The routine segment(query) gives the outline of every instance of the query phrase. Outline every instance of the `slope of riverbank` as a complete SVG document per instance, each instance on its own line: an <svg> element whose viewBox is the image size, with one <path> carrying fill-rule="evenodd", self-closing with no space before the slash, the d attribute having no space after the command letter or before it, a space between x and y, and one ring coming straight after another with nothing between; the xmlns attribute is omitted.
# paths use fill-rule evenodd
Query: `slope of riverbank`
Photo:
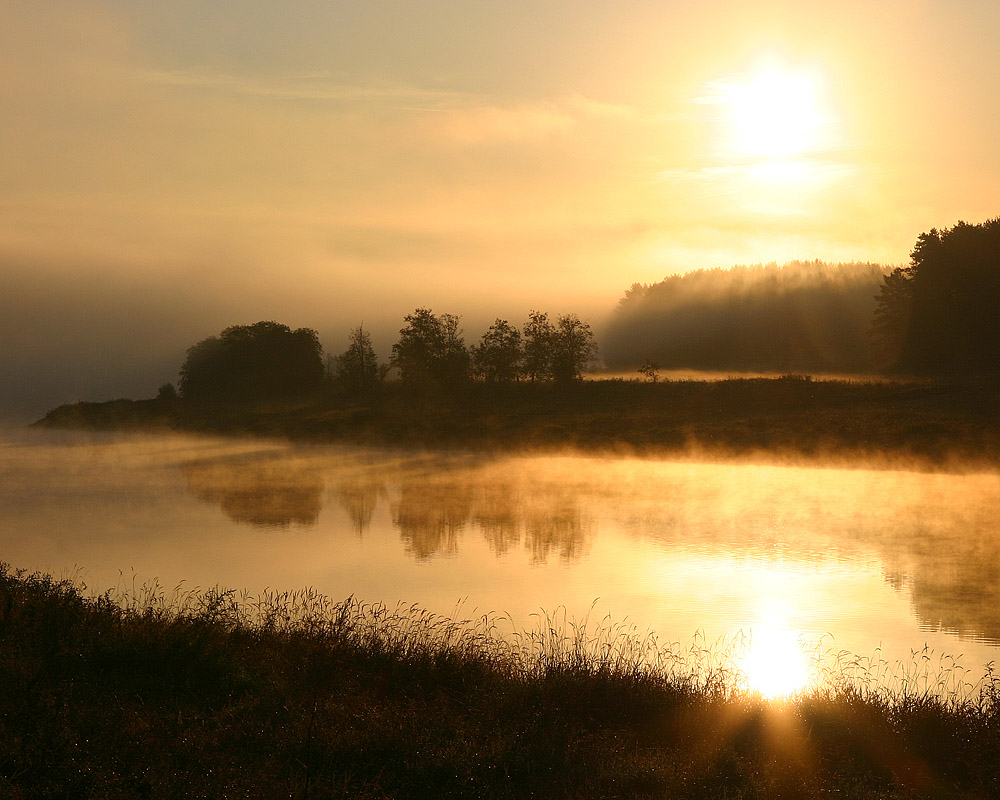
<svg viewBox="0 0 1000 800"><path fill-rule="evenodd" d="M79 403L55 408L35 424L43 427L152 429L159 428L198 432L276 436L315 442L339 441L396 446L458 447L464 449L544 449L575 448L589 451L666 455L693 451L705 457L729 455L781 458L823 457L846 463L862 459L926 468L992 468L1000 463L1000 392L993 382L968 383L819 381L795 377L644 383L620 380L586 381L566 387L524 384L508 386L470 385L450 392L415 393L392 383L370 398L352 399L329 394L275 406L197 406L178 399Z"/></svg>

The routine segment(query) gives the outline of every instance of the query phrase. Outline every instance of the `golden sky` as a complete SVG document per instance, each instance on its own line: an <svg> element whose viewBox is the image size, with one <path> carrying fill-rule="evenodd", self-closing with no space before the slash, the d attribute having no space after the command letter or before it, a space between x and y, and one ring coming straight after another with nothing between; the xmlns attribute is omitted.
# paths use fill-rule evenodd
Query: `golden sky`
<svg viewBox="0 0 1000 800"><path fill-rule="evenodd" d="M52 321L51 354L59 354L59 326L90 325L87 335L62 338L100 346L104 329L147 320L143 349L177 363L187 345L228 325L268 318L319 329L329 347L361 320L391 333L417 304L463 315L471 339L497 314L520 320L530 308L578 312L597 323L630 284L694 268L811 258L903 263L921 230L995 217L1000 184L999 5L991 0L887 2L569 2L246 0L0 0L0 314L0 335L29 346L25 325Z"/></svg>

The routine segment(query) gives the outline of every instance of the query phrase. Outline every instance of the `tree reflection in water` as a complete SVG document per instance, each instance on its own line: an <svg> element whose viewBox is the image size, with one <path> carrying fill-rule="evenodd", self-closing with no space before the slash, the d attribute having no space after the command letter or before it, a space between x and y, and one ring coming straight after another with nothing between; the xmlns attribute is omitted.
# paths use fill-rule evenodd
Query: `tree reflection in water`
<svg viewBox="0 0 1000 800"><path fill-rule="evenodd" d="M478 532L494 555L501 558L522 547L533 564L556 558L568 564L586 555L596 531L598 517L670 550L698 551L708 556L742 554L764 562L778 557L808 564L824 558L865 559L876 554L889 584L908 593L925 628L1000 643L1000 478L995 475L931 475L873 470L832 470L587 458L517 458L429 454L401 456L370 451L313 449L286 455L239 456L194 462L182 466L189 491L201 500L219 505L232 521L262 527L315 526L325 497L344 510L352 530L361 537L371 528L380 507L386 507L407 553L419 561L456 555L466 531Z"/></svg>
<svg viewBox="0 0 1000 800"><path fill-rule="evenodd" d="M235 522L268 528L287 528L292 525L309 526L317 523L322 504L323 476L313 469L289 463L282 459L234 460L187 464L182 467L189 489L193 495L206 502L218 504L226 515Z"/></svg>
<svg viewBox="0 0 1000 800"><path fill-rule="evenodd" d="M333 493L339 505L347 514L351 522L353 530L358 536L362 536L370 527L380 498L385 495L385 488L383 483L370 478L358 477L350 477L338 481L333 489Z"/></svg>
<svg viewBox="0 0 1000 800"><path fill-rule="evenodd" d="M497 481L495 475L472 472L440 475L424 475L400 477L390 493L392 516L408 552L420 560L441 555L453 555L457 552L459 535L466 529L478 529L495 555L502 556L522 542L536 564L544 562L554 553L564 562L578 558L583 552L589 526L584 524L584 514L570 496L576 491L550 484L528 487L512 481Z"/></svg>
<svg viewBox="0 0 1000 800"><path fill-rule="evenodd" d="M259 459L233 459L192 463L183 467L189 490L202 501L217 503L232 521L263 527L317 524L326 484L330 495L345 512L355 533L361 536L369 530L380 502L385 500L407 553L420 560L457 554L461 535L467 530L479 530L493 553L501 557L522 543L534 563L542 563L554 556L567 563L583 555L594 525L579 505L588 496L581 486L558 478L540 481L538 475L506 474L488 460L438 460L430 467L425 459L394 463L329 461L301 456L284 458L270 455Z"/></svg>
<svg viewBox="0 0 1000 800"><path fill-rule="evenodd" d="M914 608L924 627L930 630L941 630L980 640L1000 642L1000 532L986 523L952 531L944 547L939 537L920 539L910 545L907 552L899 554L899 543L895 543L894 555L898 565L887 573L887 580L897 588L910 590Z"/></svg>
<svg viewBox="0 0 1000 800"><path fill-rule="evenodd" d="M397 526L407 551L418 559L424 560L436 555L454 556L458 548L458 535L464 528L472 515L473 501L473 492L470 486L464 482L419 479L413 480L405 479L400 481L390 504L393 522Z"/></svg>
<svg viewBox="0 0 1000 800"><path fill-rule="evenodd" d="M482 486L482 493L473 512L472 521L480 530L491 550L497 556L503 556L514 548L521 541L521 522L520 518L521 498L511 483L487 483Z"/></svg>

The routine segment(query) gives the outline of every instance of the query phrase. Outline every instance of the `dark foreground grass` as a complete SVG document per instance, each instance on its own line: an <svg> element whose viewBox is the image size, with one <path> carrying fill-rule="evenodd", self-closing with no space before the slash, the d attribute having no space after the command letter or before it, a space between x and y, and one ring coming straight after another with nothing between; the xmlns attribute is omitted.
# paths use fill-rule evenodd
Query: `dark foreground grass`
<svg viewBox="0 0 1000 800"><path fill-rule="evenodd" d="M947 702L836 683L789 704L774 704L731 690L722 669L687 672L672 653L651 651L650 641L617 634L593 637L573 628L501 639L486 622L460 625L411 609L397 613L348 601L336 604L309 592L239 602L232 593L215 591L166 600L158 590L91 598L71 583L0 568L0 798L488 798L565 797L675 798L879 797L1000 797L1000 695L993 679L971 700Z"/></svg>

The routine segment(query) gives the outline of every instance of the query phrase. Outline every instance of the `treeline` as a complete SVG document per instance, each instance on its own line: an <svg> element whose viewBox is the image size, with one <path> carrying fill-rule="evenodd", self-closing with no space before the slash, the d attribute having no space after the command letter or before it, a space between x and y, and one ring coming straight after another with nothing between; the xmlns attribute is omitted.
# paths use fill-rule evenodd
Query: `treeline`
<svg viewBox="0 0 1000 800"><path fill-rule="evenodd" d="M325 358L316 330L305 328L295 330L273 321L233 326L192 346L180 371L179 396L185 399L203 402L234 402L265 401L305 395L331 387L350 395L375 391L390 375L413 389L445 389L473 381L511 383L520 381L568 383L581 379L583 370L596 358L597 346L591 327L574 314L564 314L551 321L547 313L532 310L520 329L503 319L497 319L474 346L466 346L458 315L433 313L430 309L420 307L406 317L387 364L379 362L369 332L360 326L349 333L347 350ZM171 383L160 389L160 400L172 400L178 395Z"/></svg>
<svg viewBox="0 0 1000 800"><path fill-rule="evenodd" d="M646 361L662 368L731 369L771 371L863 372L872 370L876 363L869 335L879 290L887 271L882 265L867 263L793 262L780 266L775 264L695 271L668 277L654 284L633 284L617 306L603 340L603 358L610 368L633 368Z"/></svg>
<svg viewBox="0 0 1000 800"><path fill-rule="evenodd" d="M617 368L644 366L639 371L655 376L655 368L686 368L791 371L863 372L874 371L930 375L993 375L1000 371L1000 222L1000 218L973 225L962 221L952 228L919 234L908 265L890 269L871 263L796 262L698 271L668 277L654 285L634 284L622 297L607 329L603 352L606 365Z"/></svg>
<svg viewBox="0 0 1000 800"><path fill-rule="evenodd" d="M974 226L960 221L954 228L919 235L908 266L890 270L873 263L796 262L698 271L668 277L651 285L634 284L620 301L606 332L603 352L606 365L613 368L640 367L639 372L654 381L660 367L798 372L870 372L876 369L906 373L992 375L1000 371L1000 218ZM591 326L572 313L551 319L547 313L532 310L520 327L498 318L474 345L466 345L459 316L418 308L406 317L386 364L380 361L363 326L351 331L345 351L325 357L316 331L268 321L231 327L190 347L180 372L179 397L202 402L245 402L304 396L331 386L346 394L371 393L391 377L411 389L449 389L466 383L575 382L596 359L598 348ZM172 383L161 387L159 400L177 399Z"/></svg>
<svg viewBox="0 0 1000 800"><path fill-rule="evenodd" d="M994 374L1000 371L1000 217L977 225L960 222L953 228L922 233L918 238L908 266L895 269L885 279L878 298L873 327L873 336L881 363L889 369L916 373L939 374Z"/></svg>

